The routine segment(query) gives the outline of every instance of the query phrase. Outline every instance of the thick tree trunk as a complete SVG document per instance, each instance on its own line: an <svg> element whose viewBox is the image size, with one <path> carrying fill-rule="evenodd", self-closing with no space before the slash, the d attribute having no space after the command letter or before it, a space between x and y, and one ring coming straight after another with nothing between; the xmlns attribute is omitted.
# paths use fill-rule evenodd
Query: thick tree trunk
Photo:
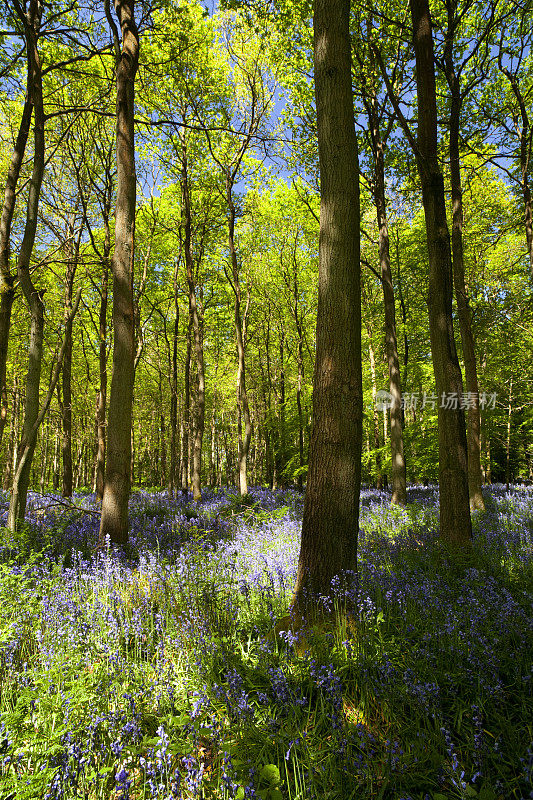
<svg viewBox="0 0 533 800"><path fill-rule="evenodd" d="M16 200L16 188L28 138L33 108L31 86L28 80L27 93L18 133L8 171L5 184L4 201L0 218L0 404L0 446L7 418L8 400L6 381L6 372L11 315L14 296L14 279L11 273L9 262L10 250L10 235Z"/></svg>
<svg viewBox="0 0 533 800"><path fill-rule="evenodd" d="M316 362L313 389L313 423L309 453L309 466L296 585L292 608L297 618L314 612L314 596L331 594L333 577L346 575L349 583L356 569L362 438L361 315L360 293L359 190L357 144L355 135L351 75L348 0L316 0L314 19L315 94L316 98L321 194Z"/></svg>
<svg viewBox="0 0 533 800"><path fill-rule="evenodd" d="M451 90L450 131L449 151L450 159L450 175L452 202L452 241L453 275L465 369L465 381L469 399L467 415L468 484L471 510L484 510L485 506L482 491L480 429L479 393L477 365L468 296L465 281L463 241L463 210L459 144L460 118L462 101L459 80L454 71L451 48L447 48L445 61L446 77Z"/></svg>
<svg viewBox="0 0 533 800"><path fill-rule="evenodd" d="M113 323L114 333L113 362L107 434L107 453L105 479L100 528L100 544L104 543L108 535L113 543L126 543L128 538L128 504L131 486L131 431L134 375L134 308L133 285L136 187L134 134L134 82L138 64L139 38L134 16L134 0L115 0L115 9L120 23L122 38L122 49L117 64L116 140L117 144L117 196L115 222L115 247L112 262L113 284Z"/></svg>
<svg viewBox="0 0 533 800"><path fill-rule="evenodd" d="M425 215L429 264L428 304L431 347L438 403L439 445L440 529L443 542L456 548L470 546L472 535L468 487L467 449L464 412L460 406L463 386L453 333L452 302L453 288L449 230L447 224L443 177L438 163L436 91L432 32L428 0L410 0L416 63L419 117L418 128L417 161L422 187L422 195ZM449 408L444 407L454 397Z"/></svg>
<svg viewBox="0 0 533 800"><path fill-rule="evenodd" d="M18 522L24 519L33 457L38 432L33 430L39 414L39 391L43 350L44 308L42 297L33 284L30 271L30 262L34 246L37 224L37 215L45 162L45 123L43 103L41 63L38 51L38 36L42 7L33 1L27 14L20 15L25 31L29 78L28 82L34 107L34 160L29 189L25 227L17 263L18 279L30 312L30 334L23 434L26 447L20 448L19 459L14 477L7 524L10 529L14 530Z"/></svg>

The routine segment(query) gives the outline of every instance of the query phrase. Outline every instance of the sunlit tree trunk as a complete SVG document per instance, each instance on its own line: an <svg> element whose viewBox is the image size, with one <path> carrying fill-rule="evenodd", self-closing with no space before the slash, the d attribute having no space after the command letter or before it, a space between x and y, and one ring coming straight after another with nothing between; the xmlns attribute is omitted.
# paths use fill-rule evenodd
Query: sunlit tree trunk
<svg viewBox="0 0 533 800"><path fill-rule="evenodd" d="M134 134L134 85L139 53L139 38L134 16L134 0L113 0L120 24L123 49L117 55L116 81L117 87L116 115L117 119L116 137L117 145L117 195L115 221L115 247L112 262L113 284L113 328L114 332L113 363L108 416L106 468L100 527L100 544L104 543L107 535L113 543L126 543L128 538L128 504L131 486L131 434L134 370L134 317L133 284L136 184ZM116 50L118 50L118 32L109 12L108 17L113 27Z"/></svg>
<svg viewBox="0 0 533 800"><path fill-rule="evenodd" d="M5 183L4 201L0 217L0 405L0 446L7 418L8 404L8 398L6 382L6 372L11 315L14 296L14 278L11 272L9 263L10 251L10 238L12 222L16 203L16 188L28 138L33 108L32 93L30 81L30 74L28 72L28 83L23 111L16 140Z"/></svg>
<svg viewBox="0 0 533 800"><path fill-rule="evenodd" d="M23 432L26 447L20 448L19 459L14 476L7 524L10 529L15 529L17 522L24 519L33 457L37 435L34 429L39 413L39 390L43 350L44 310L42 295L34 286L30 271L30 262L34 245L37 226L37 215L45 163L45 121L44 117L41 64L38 49L38 37L42 7L36 0L32 0L26 14L16 1L15 6L24 28L28 63L29 85L34 108L34 157L28 197L25 227L17 262L17 272L20 285L30 313L30 335Z"/></svg>
<svg viewBox="0 0 533 800"><path fill-rule="evenodd" d="M450 157L450 177L452 204L452 243L453 277L463 352L466 390L469 394L469 402L467 410L468 484L471 510L485 510L485 505L482 493L481 459L479 393L476 357L471 322L471 316L465 280L463 241L463 195L460 168L459 136L462 99L459 78L455 73L451 45L445 50L445 68L446 76L451 92L449 153ZM449 21L449 30L453 22Z"/></svg>
<svg viewBox="0 0 533 800"><path fill-rule="evenodd" d="M317 593L322 595L331 593L331 581L335 576L355 572L358 529L363 414L362 410L359 180L351 76L348 0L316 0L314 18L314 63L321 193L316 361L313 388L313 423L309 453L309 467L303 518L301 544L293 607L297 617L313 612L312 597Z"/></svg>

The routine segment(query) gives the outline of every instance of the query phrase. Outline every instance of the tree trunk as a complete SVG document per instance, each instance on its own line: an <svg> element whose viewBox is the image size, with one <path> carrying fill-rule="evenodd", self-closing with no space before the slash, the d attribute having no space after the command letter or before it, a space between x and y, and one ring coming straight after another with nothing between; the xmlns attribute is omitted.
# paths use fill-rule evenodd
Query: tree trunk
<svg viewBox="0 0 533 800"><path fill-rule="evenodd" d="M201 468L205 413L205 381L202 320L199 313L196 294L191 235L191 204L186 143L184 134L182 138L181 161L182 165L181 176L181 186L183 209L184 247L189 299L189 308L196 361L197 375L197 394L195 406L195 422L193 446L192 471L192 482L193 498L196 502L201 500Z"/></svg>
<svg viewBox="0 0 533 800"><path fill-rule="evenodd" d="M453 67L451 46L446 49L445 67L447 80L451 90L450 131L449 151L450 161L450 175L452 202L452 241L453 275L465 369L465 380L469 401L467 409L468 484L471 510L484 510L485 506L482 491L480 430L479 391L475 350L468 296L465 283L463 240L463 211L459 143L460 119L462 100L459 80ZM449 21L449 29L453 23Z"/></svg>
<svg viewBox="0 0 533 800"><path fill-rule="evenodd" d="M11 315L14 296L14 279L11 273L9 264L10 248L10 235L16 200L16 188L28 138L33 109L32 92L30 82L29 72L26 98L15 144L5 183L4 201L0 218L0 404L0 446L7 418L8 404L6 380L6 372Z"/></svg>
<svg viewBox="0 0 533 800"><path fill-rule="evenodd" d="M373 433L376 473L376 489L382 490L382 470L381 455L379 451L380 446L379 425L379 420L377 404L377 384L376 379L375 356L372 341L372 328L367 324L367 332L369 339L369 357L371 373L373 408Z"/></svg>
<svg viewBox="0 0 533 800"><path fill-rule="evenodd" d="M393 504L405 505L407 500L406 487L406 466L404 452L401 395L401 381L397 343L395 305L390 256L388 223L386 207L383 146L378 126L375 133L378 144L376 155L376 187L375 200L379 230L379 256L384 305L386 350L389 376L389 390L391 395L390 424L392 495L391 500Z"/></svg>
<svg viewBox="0 0 533 800"><path fill-rule="evenodd" d="M117 103L116 107L117 125L116 129L117 155L117 194L115 224L115 247L112 262L113 284L113 322L114 334L113 361L107 434L107 459L99 538L102 545L108 535L113 543L126 543L128 539L128 504L131 486L131 434L134 370L134 312L133 279L136 190L134 131L134 85L139 53L139 38L134 16L134 0L114 0L122 36L122 49L117 61Z"/></svg>
<svg viewBox="0 0 533 800"><path fill-rule="evenodd" d="M172 350L170 398L170 427L171 431L170 442L170 463L169 484L170 496L173 497L177 489L178 481L178 468L179 464L178 455L178 416L177 359L179 324L179 308L177 296L177 276L175 272L174 283L174 297L175 317L173 329Z"/></svg>
<svg viewBox="0 0 533 800"><path fill-rule="evenodd" d="M532 138L532 132L526 102L518 81L516 74L513 74L503 61L501 51L498 61L499 68L509 82L519 108L521 127L519 136L520 146L520 183L524 204L524 216L526 239L529 257L531 278L533 283L533 211L531 193L529 182L529 166L531 154Z"/></svg>
<svg viewBox="0 0 533 800"><path fill-rule="evenodd" d="M43 105L42 78L40 58L38 50L38 34L40 27L40 15L42 11L41 5L33 1L27 14L22 14L21 19L25 31L29 76L28 83L34 108L34 160L29 189L25 227L17 263L17 272L20 285L30 312L30 334L23 434L26 444L25 448L20 448L18 465L14 475L7 525L13 531L18 522L24 519L33 457L37 434L34 429L39 413L39 391L43 350L44 308L41 292L37 291L31 278L30 265L36 234L38 208L45 163L45 121Z"/></svg>
<svg viewBox="0 0 533 800"><path fill-rule="evenodd" d="M102 281L100 291L99 322L99 386L96 417L97 427L97 449L95 475L95 486L98 499L102 501L104 492L106 449L106 415L107 393L107 318L108 296L109 265L111 245L110 227L109 223L111 207L112 186L109 171L102 213L104 225L104 241L102 257Z"/></svg>
<svg viewBox="0 0 533 800"><path fill-rule="evenodd" d="M72 462L72 390L71 386L72 368L72 332L67 323L72 311L73 287L79 252L80 236L74 243L73 238L74 234L73 222L70 226L70 235L67 241L66 254L67 265L65 283L64 317L66 342L62 373L62 391L63 395L62 414L63 433L62 448L63 477L62 484L62 497L72 497L73 485Z"/></svg>
<svg viewBox="0 0 533 800"><path fill-rule="evenodd" d="M467 449L464 412L460 407L444 408L446 398L462 398L462 381L453 332L452 303L453 286L449 231L447 226L444 183L438 160L436 90L432 33L428 0L410 0L416 61L419 118L418 127L417 164L421 181L426 225L429 265L428 307L432 356L438 402L439 448L440 526L441 537L445 543L456 548L470 546L472 535L468 487Z"/></svg>
<svg viewBox="0 0 533 800"><path fill-rule="evenodd" d="M189 443L190 421L190 401L191 397L190 384L191 339L191 327L190 308L187 330L187 342L184 381L184 397L182 421L181 452L181 489L183 493L188 492L189 482Z"/></svg>
<svg viewBox="0 0 533 800"><path fill-rule="evenodd" d="M319 273L316 359L313 389L313 423L309 452L309 466L296 585L292 608L298 618L314 610L314 596L331 594L333 577L345 575L350 586L356 567L361 467L362 421L360 254L359 230L360 224L357 143L355 133L351 75L348 0L316 0L314 18L314 59L321 198L319 252Z"/></svg>
<svg viewBox="0 0 533 800"><path fill-rule="evenodd" d="M54 440L54 450L53 465L52 472L53 472L52 479L52 483L53 491L56 492L59 487L59 480L60 458L60 434L59 429L56 429Z"/></svg>
<svg viewBox="0 0 533 800"><path fill-rule="evenodd" d="M386 133L382 136L381 125L385 107L380 108L376 92L374 81L369 81L363 88L369 125L374 165L374 176L373 197L376 209L379 232L379 256L381 280L384 303L384 314L386 353L389 377L391 433L392 503L405 505L407 500L406 489L406 469L403 438L403 411L401 401L401 381L397 343L395 302L390 257L390 247L385 184L385 144L390 131L390 124ZM372 33L372 12L370 12L367 29L369 41ZM369 56L371 71L375 68L374 51L370 48ZM387 410L384 408L384 439L386 444L386 424Z"/></svg>
<svg viewBox="0 0 533 800"><path fill-rule="evenodd" d="M226 190L226 196L228 211L228 234L233 283L233 288L235 296L234 315L238 364L236 385L237 386L238 426L238 472L239 490L242 497L248 495L247 463L252 431L246 384L245 337L246 319L249 306L249 293L243 315L241 311L242 305L242 299L239 270L235 245L234 234L236 212L232 196L232 185L227 179ZM241 428L244 421L244 436Z"/></svg>
<svg viewBox="0 0 533 800"><path fill-rule="evenodd" d="M16 374L14 377L13 396L13 408L10 426L10 437L3 482L3 487L5 491L10 489L12 477L16 468L19 430L19 393L18 378Z"/></svg>
<svg viewBox="0 0 533 800"><path fill-rule="evenodd" d="M507 415L506 449L506 491L509 492L510 484L510 455L511 433L512 408L513 394L513 379L511 375L509 386L508 404Z"/></svg>

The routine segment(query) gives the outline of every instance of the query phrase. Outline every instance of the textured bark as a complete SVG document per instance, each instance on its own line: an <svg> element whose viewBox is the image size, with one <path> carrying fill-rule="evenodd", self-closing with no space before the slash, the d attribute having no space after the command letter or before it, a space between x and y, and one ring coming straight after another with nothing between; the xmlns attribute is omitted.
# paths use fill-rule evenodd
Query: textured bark
<svg viewBox="0 0 533 800"><path fill-rule="evenodd" d="M28 84L34 108L34 159L29 189L24 233L17 260L17 272L20 285L30 313L30 334L23 432L23 438L26 443L24 448L20 447L17 468L14 475L7 525L13 531L18 522L24 519L37 431L33 432L39 413L39 392L43 350L44 308L41 294L33 284L30 271L30 262L34 246L37 224L37 215L45 162L45 123L43 105L42 76L38 45L38 37L42 7L34 0L25 14L16 3L17 12L24 27L28 65Z"/></svg>
<svg viewBox="0 0 533 800"><path fill-rule="evenodd" d="M33 108L31 87L28 75L28 84L26 98L17 136L6 179L3 205L0 217L0 405L0 446L6 422L8 410L8 399L6 381L6 370L12 307L14 298L14 278L11 272L9 263L11 227L16 203L16 188L28 138Z"/></svg>
<svg viewBox="0 0 533 800"><path fill-rule="evenodd" d="M468 484L471 510L484 510L485 506L482 491L480 431L479 391L477 371L477 365L468 296L465 281L463 238L463 211L459 143L460 119L462 100L459 79L454 70L451 46L446 49L444 60L446 76L451 92L449 156L450 156L450 176L452 203L452 242L453 276L464 359L466 389L470 397L467 413Z"/></svg>
<svg viewBox="0 0 533 800"><path fill-rule="evenodd" d="M112 262L113 284L113 327L114 331L113 366L110 394L107 436L107 451L105 480L100 527L100 544L104 543L108 535L113 543L126 543L128 538L128 504L131 487L131 431L134 375L134 313L133 280L136 190L134 134L134 84L139 54L139 38L134 16L134 0L115 0L115 8L121 27L122 47L117 64L116 144L117 152L117 194L115 224L115 247Z"/></svg>
<svg viewBox="0 0 533 800"><path fill-rule="evenodd" d="M293 607L296 617L314 613L312 598L316 593L329 596L333 577L355 573L361 472L362 419L361 334L359 211L359 192L357 144L355 135L351 75L349 27L349 2L345 0L316 0L314 19L314 57L321 200L319 251L319 273L316 358L313 387L313 423L309 453L309 467L303 519L301 543Z"/></svg>
<svg viewBox="0 0 533 800"><path fill-rule="evenodd" d="M429 267L428 303L431 348L438 404L439 444L440 533L444 543L456 548L470 546L472 535L468 487L467 447L464 412L461 408L444 408L441 399L453 395L461 399L463 386L454 337L452 311L452 269L449 232L447 222L443 179L438 160L436 90L432 32L428 0L410 0L415 53L419 116L417 150L417 164L421 180L426 226Z"/></svg>

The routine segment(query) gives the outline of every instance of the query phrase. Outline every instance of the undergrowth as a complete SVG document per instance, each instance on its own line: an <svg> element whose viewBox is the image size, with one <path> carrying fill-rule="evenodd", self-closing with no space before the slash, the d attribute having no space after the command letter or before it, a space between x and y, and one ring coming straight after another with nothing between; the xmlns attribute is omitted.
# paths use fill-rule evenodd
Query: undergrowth
<svg viewBox="0 0 533 800"><path fill-rule="evenodd" d="M94 498L80 496L69 510L52 499L32 498L33 511L18 539L4 539L0 572L0 798L207 798L428 800L532 798L533 494L527 489L508 495L496 488L488 497L487 513L474 516L474 552L463 564L440 547L437 534L438 512L434 490L412 489L407 509L391 509L386 494L363 492L357 597L359 620L355 636L336 628L307 636L305 651L287 634L277 641L271 634L276 620L286 614L295 577L302 499L297 492L255 490L244 503L231 491L207 492L201 505L186 496L172 501L163 493L135 492L131 504L131 551L126 555L110 550L96 555L97 520Z"/></svg>

